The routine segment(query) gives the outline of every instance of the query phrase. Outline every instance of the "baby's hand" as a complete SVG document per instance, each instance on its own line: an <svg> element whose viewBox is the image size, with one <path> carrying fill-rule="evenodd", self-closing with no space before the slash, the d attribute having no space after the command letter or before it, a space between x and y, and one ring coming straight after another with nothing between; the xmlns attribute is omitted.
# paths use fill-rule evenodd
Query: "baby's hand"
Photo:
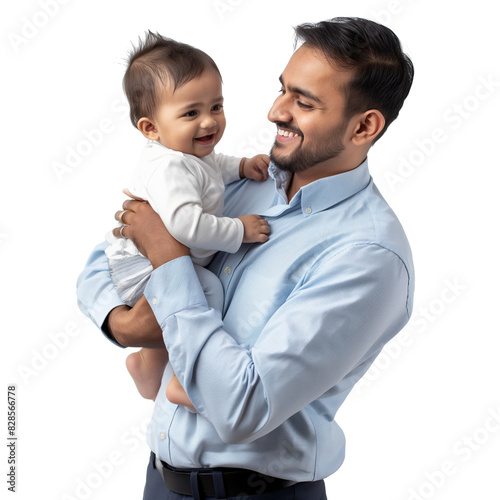
<svg viewBox="0 0 500 500"><path fill-rule="evenodd" d="M243 158L240 165L240 177L245 178L252 179L258 181L263 181L267 180L268 176L268 170L270 159L268 155L263 154L259 154L251 158Z"/></svg>
<svg viewBox="0 0 500 500"><path fill-rule="evenodd" d="M264 219L258 215L254 214L238 217L243 222L244 228L244 232L243 243L253 243L257 242L262 243L268 241L268 235L270 232L270 228L268 222Z"/></svg>

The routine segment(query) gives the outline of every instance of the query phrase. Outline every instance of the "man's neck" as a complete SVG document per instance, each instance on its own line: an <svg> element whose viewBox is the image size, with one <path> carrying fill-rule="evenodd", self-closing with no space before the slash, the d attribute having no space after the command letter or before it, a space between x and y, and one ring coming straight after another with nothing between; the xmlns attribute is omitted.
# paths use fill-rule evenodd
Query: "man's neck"
<svg viewBox="0 0 500 500"><path fill-rule="evenodd" d="M291 177L286 191L288 200L288 203L302 187L322 178L329 177L352 170L358 167L364 160L356 159L346 166L345 164L341 166L340 165L335 168L326 168L322 165L317 165L301 172L293 173Z"/></svg>

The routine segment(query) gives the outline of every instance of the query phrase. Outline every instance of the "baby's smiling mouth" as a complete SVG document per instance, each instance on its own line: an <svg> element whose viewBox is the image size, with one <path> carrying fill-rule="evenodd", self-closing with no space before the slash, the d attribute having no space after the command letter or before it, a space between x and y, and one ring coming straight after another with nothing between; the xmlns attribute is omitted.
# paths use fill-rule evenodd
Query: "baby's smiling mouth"
<svg viewBox="0 0 500 500"><path fill-rule="evenodd" d="M200 144L203 145L207 145L212 143L214 139L215 135L216 134L211 134L196 138L195 137L195 141Z"/></svg>

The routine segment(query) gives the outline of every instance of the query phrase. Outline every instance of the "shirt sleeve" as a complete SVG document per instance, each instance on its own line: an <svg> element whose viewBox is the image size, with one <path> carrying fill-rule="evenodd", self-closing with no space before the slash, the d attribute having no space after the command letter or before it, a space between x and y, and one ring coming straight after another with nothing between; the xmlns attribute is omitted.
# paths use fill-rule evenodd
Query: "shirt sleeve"
<svg viewBox="0 0 500 500"><path fill-rule="evenodd" d="M105 252L108 243L104 242L94 248L82 272L79 276L77 282L77 303L82 313L90 319L114 344L119 345L105 326L105 321L110 311L116 307L124 304L115 289L109 272L108 261Z"/></svg>
<svg viewBox="0 0 500 500"><path fill-rule="evenodd" d="M214 158L220 169L222 174L225 186L237 180L240 180L239 168L241 160L241 158L230 156L219 153L214 154Z"/></svg>
<svg viewBox="0 0 500 500"><path fill-rule="evenodd" d="M204 212L202 205L202 196L203 182L201 175L197 175L196 168L189 168L184 158L175 157L170 160L167 168L161 167L155 169L149 179L147 187L148 197L152 206L159 214L168 230L176 239L190 248L214 251L236 252L242 244L244 231L243 224L239 219L219 216Z"/></svg>
<svg viewBox="0 0 500 500"><path fill-rule="evenodd" d="M271 316L254 346L250 348L240 345L225 331L218 312L209 309L189 259L183 258L170 262L154 271L145 294L164 333L164 341L176 374L197 410L213 424L221 439L228 443L250 442L265 435L328 391L340 390L341 382L348 374L378 353L386 342L405 325L409 318L407 303L409 291L409 279L406 267L397 254L377 245L359 245L324 260L316 265L290 295L287 301Z"/></svg>

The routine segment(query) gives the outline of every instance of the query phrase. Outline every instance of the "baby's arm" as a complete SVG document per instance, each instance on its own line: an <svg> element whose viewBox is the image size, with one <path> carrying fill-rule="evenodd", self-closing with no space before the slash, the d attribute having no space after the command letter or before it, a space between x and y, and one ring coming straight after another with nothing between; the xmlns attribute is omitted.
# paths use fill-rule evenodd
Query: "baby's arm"
<svg viewBox="0 0 500 500"><path fill-rule="evenodd" d="M147 188L151 205L160 215L165 225L174 238L192 249L211 252L222 251L233 253L239 249L242 242L262 242L267 240L268 226L267 222L256 215L242 218L230 218L216 215L203 211L202 192L204 183L203 174L197 166L190 163L183 158L169 158L169 165L164 169L160 168L154 171L150 177ZM235 173L237 178L240 160L236 158ZM249 159L243 162L252 166L254 161ZM211 204L219 203L214 200Z"/></svg>

